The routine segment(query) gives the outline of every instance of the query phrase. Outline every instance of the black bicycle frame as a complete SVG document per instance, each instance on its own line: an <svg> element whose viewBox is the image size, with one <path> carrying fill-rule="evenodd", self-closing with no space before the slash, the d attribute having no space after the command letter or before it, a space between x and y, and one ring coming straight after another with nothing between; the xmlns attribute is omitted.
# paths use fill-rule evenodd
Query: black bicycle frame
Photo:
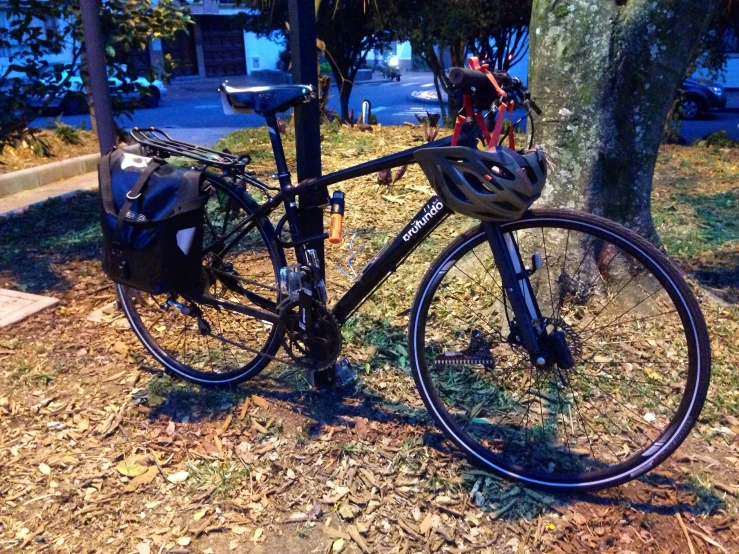
<svg viewBox="0 0 739 554"><path fill-rule="evenodd" d="M327 186L387 169L415 163L414 154L421 148L448 146L452 143L450 136L384 157L325 175L293 186L277 126L276 116L266 117L277 168L280 191L268 201L257 208L254 213L232 229L224 239L236 236L234 242L253 227L255 219L268 214L284 203L291 239L289 243L281 242L283 247L294 247L297 261L306 265L306 244L322 237L303 237L298 222L297 196L308 190L319 190ZM452 212L437 196L432 196L389 245L367 264L354 284L335 304L332 311L338 322L343 324L366 300ZM539 350L536 331L531 321L540 317L536 303L529 293L528 277L512 237L504 237L498 224L484 224L490 246L517 321L517 328L522 343L533 357ZM221 301L214 298L205 298L200 301L275 323L276 314ZM477 138L471 133L465 144L464 140L459 143L475 147Z"/></svg>

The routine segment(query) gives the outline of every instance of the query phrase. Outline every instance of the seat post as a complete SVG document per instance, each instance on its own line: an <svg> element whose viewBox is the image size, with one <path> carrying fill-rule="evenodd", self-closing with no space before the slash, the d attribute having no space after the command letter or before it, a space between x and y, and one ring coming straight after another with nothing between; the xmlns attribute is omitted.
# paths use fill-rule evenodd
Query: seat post
<svg viewBox="0 0 739 554"><path fill-rule="evenodd" d="M278 128L276 115L273 113L265 114L266 122L275 159L279 182L282 189L291 188L291 177L287 165L283 146Z"/></svg>

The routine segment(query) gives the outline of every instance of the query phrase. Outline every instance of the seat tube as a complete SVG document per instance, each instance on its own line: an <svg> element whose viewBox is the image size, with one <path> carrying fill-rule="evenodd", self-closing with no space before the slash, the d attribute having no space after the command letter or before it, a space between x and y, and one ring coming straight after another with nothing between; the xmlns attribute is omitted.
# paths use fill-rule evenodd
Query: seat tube
<svg viewBox="0 0 739 554"><path fill-rule="evenodd" d="M275 160L278 180L282 190L288 189L292 186L290 173L288 169L281 139L278 128L276 116L273 113L265 116ZM285 208L291 235L292 242L300 241L301 237L296 200L294 195L286 195L285 200ZM295 252L300 262L304 264L304 247L298 247Z"/></svg>
<svg viewBox="0 0 739 554"><path fill-rule="evenodd" d="M270 138L272 148L275 158L278 180L282 189L292 187L291 178L287 166L284 150L278 128L277 121L275 114L270 114L265 116Z"/></svg>
<svg viewBox="0 0 739 554"><path fill-rule="evenodd" d="M526 272L516 246L514 237L510 234L504 234L499 224L483 222L483 226L507 296L511 304L521 341L533 361L539 357L540 347L533 321L541 318L536 299L532 293Z"/></svg>

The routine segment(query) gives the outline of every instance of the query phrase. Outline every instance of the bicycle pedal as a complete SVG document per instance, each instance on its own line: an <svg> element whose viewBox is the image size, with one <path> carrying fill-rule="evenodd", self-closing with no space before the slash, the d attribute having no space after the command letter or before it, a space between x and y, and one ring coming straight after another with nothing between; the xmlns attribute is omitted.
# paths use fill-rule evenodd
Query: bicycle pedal
<svg viewBox="0 0 739 554"><path fill-rule="evenodd" d="M473 330L468 347L466 350L445 352L435 357L434 364L438 366L481 365L487 369L491 369L495 367L495 360L491 353L489 344L478 330Z"/></svg>
<svg viewBox="0 0 739 554"><path fill-rule="evenodd" d="M342 386L346 385L356 380L357 376L356 371L347 358L339 358L335 364L336 370L336 386Z"/></svg>

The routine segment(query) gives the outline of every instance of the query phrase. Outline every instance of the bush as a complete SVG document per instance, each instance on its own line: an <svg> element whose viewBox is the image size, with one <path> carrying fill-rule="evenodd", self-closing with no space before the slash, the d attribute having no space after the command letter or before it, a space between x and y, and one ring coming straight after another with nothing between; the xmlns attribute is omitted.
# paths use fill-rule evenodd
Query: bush
<svg viewBox="0 0 739 554"><path fill-rule="evenodd" d="M331 68L329 63L327 62L323 62L319 64L320 72L321 73L331 73Z"/></svg>
<svg viewBox="0 0 739 554"><path fill-rule="evenodd" d="M52 131L62 142L72 145L77 145L81 143L80 130L70 125L64 123L58 120L49 125L48 129Z"/></svg>
<svg viewBox="0 0 739 554"><path fill-rule="evenodd" d="M728 136L725 130L720 130L715 132L714 132L707 135L695 142L695 146L726 148L739 148L739 141L734 140Z"/></svg>

